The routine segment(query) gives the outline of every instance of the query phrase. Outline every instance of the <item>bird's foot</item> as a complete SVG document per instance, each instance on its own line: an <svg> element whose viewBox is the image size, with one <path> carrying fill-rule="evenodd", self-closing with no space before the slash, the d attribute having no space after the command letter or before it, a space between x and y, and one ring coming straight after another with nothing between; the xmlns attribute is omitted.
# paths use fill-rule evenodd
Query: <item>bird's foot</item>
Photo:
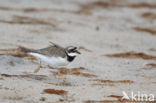
<svg viewBox="0 0 156 103"><path fill-rule="evenodd" d="M39 65L38 68L33 72L35 73L39 72L39 71L41 67Z"/></svg>
<svg viewBox="0 0 156 103"><path fill-rule="evenodd" d="M61 80L65 83L66 82L66 78L62 78L64 77L62 75L59 71L58 74Z"/></svg>
<svg viewBox="0 0 156 103"><path fill-rule="evenodd" d="M38 67L34 72L35 73L39 72L39 71L41 67L41 61Z"/></svg>

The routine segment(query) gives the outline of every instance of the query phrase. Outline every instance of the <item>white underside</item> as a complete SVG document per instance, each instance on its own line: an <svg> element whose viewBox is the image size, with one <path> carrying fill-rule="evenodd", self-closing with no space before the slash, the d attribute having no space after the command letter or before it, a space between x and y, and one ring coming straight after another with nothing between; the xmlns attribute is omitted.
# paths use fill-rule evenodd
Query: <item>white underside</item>
<svg viewBox="0 0 156 103"><path fill-rule="evenodd" d="M53 67L65 66L68 65L69 62L68 62L66 58L58 57L48 57L41 54L35 53L28 53L31 55L39 59L43 62Z"/></svg>

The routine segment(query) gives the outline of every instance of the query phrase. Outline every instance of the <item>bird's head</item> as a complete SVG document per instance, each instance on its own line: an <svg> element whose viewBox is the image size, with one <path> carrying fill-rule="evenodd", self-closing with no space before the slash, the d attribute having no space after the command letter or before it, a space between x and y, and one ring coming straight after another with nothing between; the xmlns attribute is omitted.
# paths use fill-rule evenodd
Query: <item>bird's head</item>
<svg viewBox="0 0 156 103"><path fill-rule="evenodd" d="M78 54L82 54L76 49L78 48L73 46L69 46L65 48L66 51L68 56L73 57L74 57Z"/></svg>

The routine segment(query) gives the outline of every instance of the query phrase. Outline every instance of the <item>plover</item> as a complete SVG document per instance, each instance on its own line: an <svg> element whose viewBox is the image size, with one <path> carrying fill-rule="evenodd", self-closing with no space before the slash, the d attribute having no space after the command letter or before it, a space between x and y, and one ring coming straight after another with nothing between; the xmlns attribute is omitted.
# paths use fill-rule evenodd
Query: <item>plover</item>
<svg viewBox="0 0 156 103"><path fill-rule="evenodd" d="M50 42L51 44L51 45L45 48L41 49L36 49L38 50L33 49L29 49L24 47L20 47L24 52L29 54L37 58L40 62L38 68L34 71L37 72L40 70L41 66L41 62L43 62L51 66L52 67L57 68L61 66L65 66L67 65L74 60L77 55L77 54L81 54L77 49L77 47L73 46L69 46L65 48L60 46L61 45L58 45L54 43ZM58 74L63 81L65 81L65 80L62 76L60 72L58 72Z"/></svg>

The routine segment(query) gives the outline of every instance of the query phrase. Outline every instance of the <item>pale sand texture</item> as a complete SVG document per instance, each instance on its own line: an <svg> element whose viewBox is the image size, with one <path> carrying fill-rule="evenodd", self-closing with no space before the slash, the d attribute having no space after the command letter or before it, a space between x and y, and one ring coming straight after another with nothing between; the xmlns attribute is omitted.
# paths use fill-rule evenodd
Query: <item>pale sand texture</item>
<svg viewBox="0 0 156 103"><path fill-rule="evenodd" d="M123 96L122 91L124 91L130 95L131 91L144 93L156 95L156 0L100 0L99 2L94 0L0 0L0 49L16 48L20 45L30 48L37 48L35 49L46 47L50 41L57 43L63 46L73 45L79 47L82 55L80 55L69 65L65 68L77 68L82 67L85 69L74 69L62 72L67 79L66 84L62 84L62 81L57 77L53 76L57 70L53 70L46 68L41 69L38 73L33 73L37 66L37 61L28 60L18 57L3 55L0 56L0 103L62 103L84 103L82 102L91 103L115 103ZM51 92L50 94L44 92L44 89L52 89ZM127 54L112 55L108 56L108 54L125 53ZM7 52L0 50L0 54ZM122 56L124 58L118 58ZM54 89L59 91L55 91L53 90Z"/></svg>

